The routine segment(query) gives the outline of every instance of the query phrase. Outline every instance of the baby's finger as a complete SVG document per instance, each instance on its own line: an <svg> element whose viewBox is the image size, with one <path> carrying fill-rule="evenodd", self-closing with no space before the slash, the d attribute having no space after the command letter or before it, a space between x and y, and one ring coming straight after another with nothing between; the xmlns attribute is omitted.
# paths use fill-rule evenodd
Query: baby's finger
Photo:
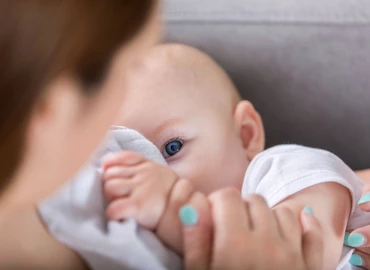
<svg viewBox="0 0 370 270"><path fill-rule="evenodd" d="M119 221L127 219L133 219L144 228L151 230L155 229L162 215L163 211L165 207L165 201L160 194L147 197L140 196L136 197L132 197L132 196L115 200L108 205L106 212L107 216L110 220L114 220Z"/></svg>
<svg viewBox="0 0 370 270"><path fill-rule="evenodd" d="M115 153L114 153L110 155L104 159L102 167L103 167L103 171L110 167L115 166L119 166L126 165L128 166L137 165L145 161L145 157L138 153L129 151L123 151Z"/></svg>
<svg viewBox="0 0 370 270"><path fill-rule="evenodd" d="M136 186L135 182L122 180L121 178L116 178L108 181L104 183L104 193L108 201L110 201L127 196L128 196L135 187Z"/></svg>
<svg viewBox="0 0 370 270"><path fill-rule="evenodd" d="M110 167L104 172L102 178L104 183L105 182L112 180L110 179L115 179L119 178L122 180L128 180L134 176L135 176L137 172L137 168L135 167L134 167L115 166L111 167Z"/></svg>
<svg viewBox="0 0 370 270"><path fill-rule="evenodd" d="M129 218L135 218L138 213L138 209L137 204L133 202L130 198L123 198L114 201L109 204L106 210L106 214L108 218L108 219L113 220L120 221Z"/></svg>
<svg viewBox="0 0 370 270"><path fill-rule="evenodd" d="M306 207L301 214L301 220L303 228L303 252L304 260L306 263L307 269L311 270L322 269L323 261L323 252L322 229L317 218L315 218L311 209Z"/></svg>

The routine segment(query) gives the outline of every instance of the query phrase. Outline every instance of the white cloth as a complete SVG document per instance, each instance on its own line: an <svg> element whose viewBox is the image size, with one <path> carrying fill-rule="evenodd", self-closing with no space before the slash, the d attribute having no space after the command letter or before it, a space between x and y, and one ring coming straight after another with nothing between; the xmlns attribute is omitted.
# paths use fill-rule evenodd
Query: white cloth
<svg viewBox="0 0 370 270"><path fill-rule="evenodd" d="M145 270L182 269L181 259L173 252L167 249L156 237L153 233L141 228L132 220L121 222L107 221L105 217L105 204L100 176L100 163L103 158L110 153L125 150L136 151L157 162L165 164L163 157L155 146L135 131L117 127L111 131L105 144L95 157L81 171L72 181L68 183L57 193L40 204L38 208L40 214L48 228L49 232L59 241L76 251L85 259L92 269L105 270L111 270L134 269Z"/></svg>
<svg viewBox="0 0 370 270"><path fill-rule="evenodd" d="M177 255L163 246L154 234L137 226L135 222L131 220L120 223L106 220L104 210L106 205L103 197L100 178L100 163L103 157L110 153L122 150L129 150L136 151L157 162L165 164L163 157L156 147L136 132L128 129L116 127L110 134L107 141L92 161L86 165L75 179L65 185L63 189L39 205L39 212L50 232L55 238L78 252L88 263L93 269L104 270L127 269L181 269L181 260ZM255 158L250 165L245 176L242 192L243 196L253 193L258 193L266 198L271 207L289 196L312 185L327 182L336 182L348 188L352 194L353 205L351 217L349 221L349 228L355 228L369 223L369 215L363 213L356 208L357 202L361 195L362 183L346 165L338 158L329 152L293 145L283 145L266 150ZM352 251L344 248L342 259L338 268L343 270L352 269L348 262Z"/></svg>
<svg viewBox="0 0 370 270"><path fill-rule="evenodd" d="M272 207L291 195L311 186L326 182L334 182L344 186L350 191L352 198L352 207L347 229L353 229L370 224L370 213L366 213L362 211L357 207L357 203L361 196L363 186L362 182L348 166L340 159L332 153L322 150L295 145L280 145L267 150L256 156L252 161L246 172L242 189L242 196L254 193L262 195L267 201L270 207ZM338 270L357 269L349 264L349 259L352 254L353 250L347 247L343 247L341 260L337 268Z"/></svg>

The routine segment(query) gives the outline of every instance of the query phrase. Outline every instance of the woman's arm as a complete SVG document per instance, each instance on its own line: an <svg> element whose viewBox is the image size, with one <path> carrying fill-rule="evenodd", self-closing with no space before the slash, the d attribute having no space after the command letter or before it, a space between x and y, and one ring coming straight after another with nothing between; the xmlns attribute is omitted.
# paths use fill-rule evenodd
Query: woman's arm
<svg viewBox="0 0 370 270"><path fill-rule="evenodd" d="M4 222L0 228L0 269L35 269L39 270L48 269L88 269L86 265L77 254L51 237L41 222L39 217L35 208L27 208L29 209L20 210L10 215Z"/></svg>
<svg viewBox="0 0 370 270"><path fill-rule="evenodd" d="M308 205L312 208L322 227L323 232L324 252L324 265L323 269L335 269L340 259L342 249L344 233L350 212L351 206L351 197L349 191L344 187L335 183L323 183L305 189L291 196L276 206L275 209L286 207L294 211L298 219L300 213L305 206Z"/></svg>

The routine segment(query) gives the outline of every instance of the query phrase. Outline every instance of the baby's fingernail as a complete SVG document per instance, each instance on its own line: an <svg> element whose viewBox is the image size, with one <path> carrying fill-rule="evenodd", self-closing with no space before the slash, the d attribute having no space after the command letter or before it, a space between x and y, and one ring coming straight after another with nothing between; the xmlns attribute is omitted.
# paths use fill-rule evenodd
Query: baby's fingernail
<svg viewBox="0 0 370 270"><path fill-rule="evenodd" d="M310 215L314 215L314 213L312 209L313 208L311 208L307 206L305 207L304 207L303 211L308 214Z"/></svg>
<svg viewBox="0 0 370 270"><path fill-rule="evenodd" d="M370 193L366 193L368 194L364 194L360 199L358 202L358 205L365 203L370 202Z"/></svg>
<svg viewBox="0 0 370 270"><path fill-rule="evenodd" d="M349 261L352 265L357 266L363 266L363 260L361 256L357 254L352 254L352 255Z"/></svg>
<svg viewBox="0 0 370 270"><path fill-rule="evenodd" d="M344 239L344 245L348 246L349 245L348 242L348 238L350 234L349 232L345 232Z"/></svg>
<svg viewBox="0 0 370 270"><path fill-rule="evenodd" d="M359 247L365 244L366 242L366 237L363 235L359 233L353 233L349 235L347 242L349 246L354 247Z"/></svg>
<svg viewBox="0 0 370 270"><path fill-rule="evenodd" d="M179 216L181 221L184 226L191 226L195 225L198 221L199 217L197 212L195 208L189 205L184 205L186 206L181 207L179 211Z"/></svg>

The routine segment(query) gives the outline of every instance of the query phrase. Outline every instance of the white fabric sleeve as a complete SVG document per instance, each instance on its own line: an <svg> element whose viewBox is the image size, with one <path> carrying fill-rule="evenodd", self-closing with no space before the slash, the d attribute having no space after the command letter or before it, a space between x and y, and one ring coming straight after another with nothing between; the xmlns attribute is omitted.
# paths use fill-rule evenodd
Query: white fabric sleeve
<svg viewBox="0 0 370 270"><path fill-rule="evenodd" d="M38 210L51 235L61 242L77 252L84 258L91 268L99 270L146 269L160 270L167 269L182 269L182 263L179 257L163 245L152 232L142 229L132 220L121 222L107 221L105 217L105 205L100 176L100 163L103 157L111 153L125 149L138 152L155 161L164 164L164 160L158 149L137 132L127 129L117 127L111 131L107 140L94 159L82 169L78 175L53 196L47 199L39 205Z"/></svg>

